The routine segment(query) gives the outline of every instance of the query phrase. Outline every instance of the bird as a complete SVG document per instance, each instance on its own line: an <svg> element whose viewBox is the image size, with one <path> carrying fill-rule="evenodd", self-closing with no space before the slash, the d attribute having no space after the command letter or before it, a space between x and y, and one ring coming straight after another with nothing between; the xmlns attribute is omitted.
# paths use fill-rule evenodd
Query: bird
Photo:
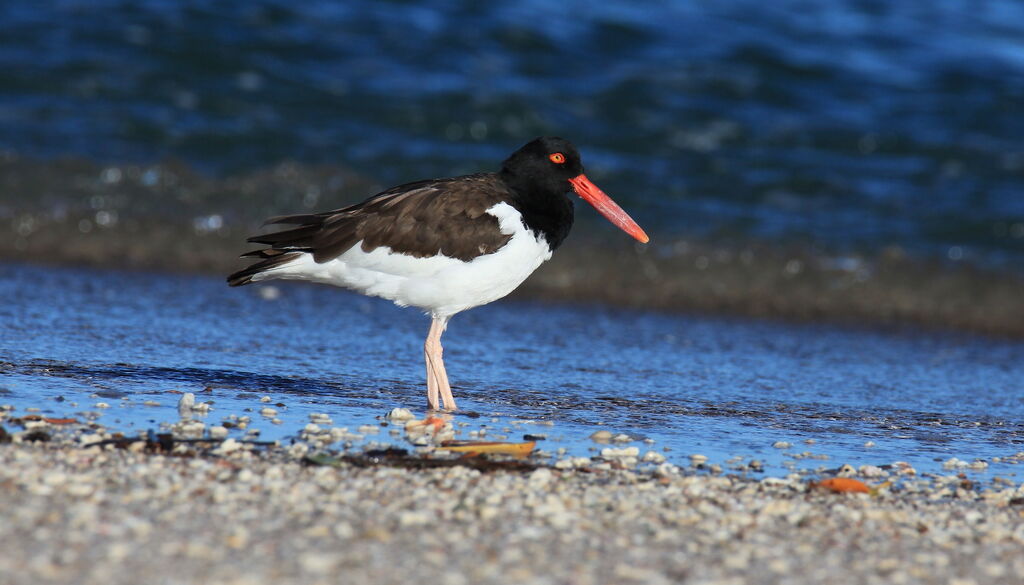
<svg viewBox="0 0 1024 585"><path fill-rule="evenodd" d="M442 335L454 314L500 299L514 290L558 248L568 236L574 220L574 205L569 192L574 192L616 226L638 241L646 244L650 238L628 214L586 176L580 155L571 141L547 135L528 142L505 159L498 171L411 182L382 191L357 204L330 211L279 216L268 219L264 225L287 226L246 240L266 247L241 255L256 262L226 277L230 287L274 279L289 279L329 284L387 299L402 307L418 307L432 318L424 346L428 410L455 411L457 407L443 361Z"/></svg>

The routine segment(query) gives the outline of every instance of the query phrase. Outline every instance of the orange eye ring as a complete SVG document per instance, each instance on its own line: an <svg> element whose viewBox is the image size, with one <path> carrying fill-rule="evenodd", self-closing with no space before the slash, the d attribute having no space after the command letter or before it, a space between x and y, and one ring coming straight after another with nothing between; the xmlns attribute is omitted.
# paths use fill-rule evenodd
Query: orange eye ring
<svg viewBox="0 0 1024 585"><path fill-rule="evenodd" d="M565 163L566 159L563 153L557 152L559 153L554 153L549 155L549 160L556 164L561 164Z"/></svg>

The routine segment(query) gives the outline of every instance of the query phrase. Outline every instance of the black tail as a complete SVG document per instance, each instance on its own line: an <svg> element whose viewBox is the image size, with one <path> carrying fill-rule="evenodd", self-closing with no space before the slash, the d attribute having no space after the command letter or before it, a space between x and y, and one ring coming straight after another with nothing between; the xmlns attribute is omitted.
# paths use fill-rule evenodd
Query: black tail
<svg viewBox="0 0 1024 585"><path fill-rule="evenodd" d="M323 214L297 214L270 218L263 225L282 224L289 224L297 226L278 231L251 237L246 240L251 243L265 244L271 247L243 254L241 258L257 258L261 260L246 268L228 276L227 281L230 286L241 286L250 283L254 276L288 262L298 257L301 253L311 251L314 237L324 221Z"/></svg>
<svg viewBox="0 0 1024 585"><path fill-rule="evenodd" d="M240 257L249 257L260 258L261 260L240 271L234 273L227 277L228 286L240 286L251 283L253 276L286 263L298 257L303 252L289 252L270 248L246 253Z"/></svg>

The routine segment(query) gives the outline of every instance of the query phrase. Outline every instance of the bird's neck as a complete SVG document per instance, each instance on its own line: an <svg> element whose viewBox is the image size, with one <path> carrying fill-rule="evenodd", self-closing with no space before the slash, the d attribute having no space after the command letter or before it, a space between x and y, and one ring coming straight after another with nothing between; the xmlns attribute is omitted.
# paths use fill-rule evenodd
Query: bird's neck
<svg viewBox="0 0 1024 585"><path fill-rule="evenodd" d="M573 223L573 203L566 194L571 189L567 182L563 190L542 187L527 178L518 177L510 173L502 172L502 179L510 187L513 197L511 203L521 214L524 225L538 236L544 238L553 252L568 235Z"/></svg>

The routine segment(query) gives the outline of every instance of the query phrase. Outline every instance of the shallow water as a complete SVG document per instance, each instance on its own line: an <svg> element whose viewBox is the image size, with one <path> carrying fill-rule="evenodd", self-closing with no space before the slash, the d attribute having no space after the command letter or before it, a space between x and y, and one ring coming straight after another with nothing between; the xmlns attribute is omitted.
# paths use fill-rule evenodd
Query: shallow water
<svg viewBox="0 0 1024 585"><path fill-rule="evenodd" d="M876 332L820 326L714 319L580 306L503 301L455 316L445 337L446 361L467 427L518 439L523 432L547 434L540 448L586 455L598 447L586 438L601 428L655 441L640 448L665 449L670 462L685 465L689 454L700 453L721 464L736 456L764 461L769 474L782 475L789 468L809 469L908 461L920 471L939 471L947 458L991 460L1024 450L1024 344L957 335ZM328 414L337 426L357 427L399 405L421 412L425 402L421 345L429 322L414 311L332 288L297 284L278 285L279 297L268 301L256 286L230 290L219 278L7 265L0 266L0 403L62 416L101 411L100 423L131 433L178 420L176 390L214 402L207 423L231 414L250 414L266 440L295 437L314 411ZM281 407L277 426L257 415L264 394ZM992 462L988 474L1014 474L1014 465ZM807 451L828 459L795 459L792 455ZM547 425L509 425L519 419L546 421ZM794 443L791 449L773 449L776 440Z"/></svg>

